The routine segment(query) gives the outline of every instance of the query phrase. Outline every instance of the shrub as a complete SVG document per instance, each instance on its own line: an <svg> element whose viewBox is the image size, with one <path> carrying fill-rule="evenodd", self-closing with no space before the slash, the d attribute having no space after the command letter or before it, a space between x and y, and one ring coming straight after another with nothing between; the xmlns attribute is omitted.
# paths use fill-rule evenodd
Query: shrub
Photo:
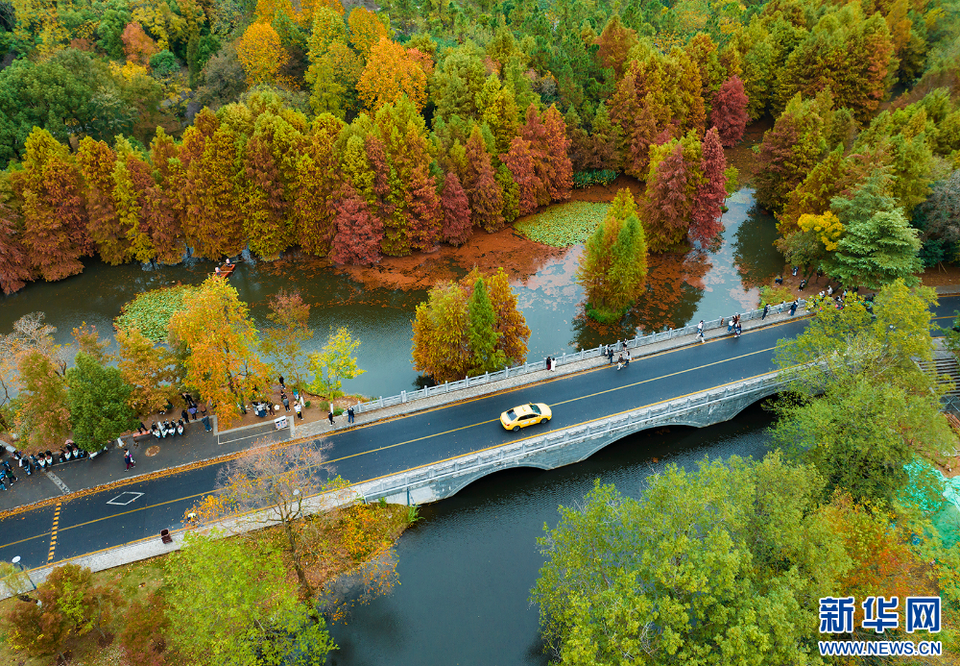
<svg viewBox="0 0 960 666"><path fill-rule="evenodd" d="M792 292L788 287L780 286L762 286L760 289L760 306L769 305L777 305L783 302L791 302L795 299Z"/></svg>
<svg viewBox="0 0 960 666"><path fill-rule="evenodd" d="M577 172L573 174L573 183L575 188L580 189L596 184L605 186L609 184L618 177L619 173L611 170L586 170Z"/></svg>

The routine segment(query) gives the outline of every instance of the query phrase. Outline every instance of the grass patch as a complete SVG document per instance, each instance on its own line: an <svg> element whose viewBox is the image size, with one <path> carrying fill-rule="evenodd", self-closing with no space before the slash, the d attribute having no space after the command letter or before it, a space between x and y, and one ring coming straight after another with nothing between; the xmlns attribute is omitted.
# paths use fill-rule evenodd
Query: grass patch
<svg viewBox="0 0 960 666"><path fill-rule="evenodd" d="M584 243L594 231L603 218L609 206L609 203L571 202L548 207L545 211L533 215L515 224L514 228L529 239L543 244L562 248Z"/></svg>
<svg viewBox="0 0 960 666"><path fill-rule="evenodd" d="M196 291L196 287L181 285L144 292L123 306L121 314L115 320L116 327L126 331L136 327L146 337L155 342L166 342L168 323L175 312L183 309L188 298Z"/></svg>

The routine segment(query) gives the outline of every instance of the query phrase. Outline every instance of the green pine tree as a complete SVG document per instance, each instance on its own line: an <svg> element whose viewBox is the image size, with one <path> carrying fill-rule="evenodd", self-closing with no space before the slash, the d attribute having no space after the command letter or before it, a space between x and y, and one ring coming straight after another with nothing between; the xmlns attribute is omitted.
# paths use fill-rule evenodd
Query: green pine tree
<svg viewBox="0 0 960 666"><path fill-rule="evenodd" d="M846 230L827 268L830 274L845 284L877 289L902 277L909 282L915 281L914 274L921 270L919 255L920 243L917 230L912 228L902 210L888 193L889 177L877 175L870 178L849 198L835 198L831 205Z"/></svg>
<svg viewBox="0 0 960 666"><path fill-rule="evenodd" d="M647 273L647 244L643 229L639 222L636 205L629 191L622 188L608 210L604 220L587 242L578 271L578 281L586 290L588 315L604 324L621 319L630 304L636 299Z"/></svg>
<svg viewBox="0 0 960 666"><path fill-rule="evenodd" d="M495 330L496 316L481 275L475 283L473 292L468 301L468 332L470 348L474 361L471 375L477 375L503 367L506 363L504 351L495 349L501 335Z"/></svg>

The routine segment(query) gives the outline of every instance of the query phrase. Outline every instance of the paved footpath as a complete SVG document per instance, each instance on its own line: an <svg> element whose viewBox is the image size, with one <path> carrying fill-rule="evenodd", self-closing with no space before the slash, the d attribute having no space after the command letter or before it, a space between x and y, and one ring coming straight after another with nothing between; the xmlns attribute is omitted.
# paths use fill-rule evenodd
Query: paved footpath
<svg viewBox="0 0 960 666"><path fill-rule="evenodd" d="M141 476L181 467L186 468L203 462L237 454L259 441L274 443L290 439L290 429L277 430L272 420L219 434L215 429L208 434L199 420L186 426L184 435L171 438L158 439L151 435L138 437L126 436L122 441L133 454L136 464L131 470L125 471L123 451L119 444L114 444L93 459L85 458L56 464L29 477L22 473L17 473L18 481L0 494L0 512L21 506L73 496L95 488ZM215 426L216 416L211 419Z"/></svg>

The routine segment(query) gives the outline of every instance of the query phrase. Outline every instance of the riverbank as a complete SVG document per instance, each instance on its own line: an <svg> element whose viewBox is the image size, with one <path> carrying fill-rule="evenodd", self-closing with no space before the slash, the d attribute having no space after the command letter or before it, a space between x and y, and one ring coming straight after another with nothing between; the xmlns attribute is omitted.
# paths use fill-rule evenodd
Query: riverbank
<svg viewBox="0 0 960 666"><path fill-rule="evenodd" d="M304 564L308 579L317 592L318 606L329 624L345 619L357 601L365 603L380 595L389 593L397 583L396 560L390 552L401 535L415 517L407 507L378 503L350 505L295 521L294 527L303 539ZM145 606L156 592L161 594L176 574L169 571L169 554L93 573L93 585L116 589L125 609L113 614L104 627L105 639L92 631L81 638L70 639L63 649L72 666L125 666L131 663L124 655L121 639L124 626L136 619L127 614L134 605ZM244 546L254 552L267 547L282 549L286 538L278 526L227 538L244 540ZM52 663L63 663L51 656L31 657L12 649L5 635L0 640L0 663L21 666L48 666ZM296 576L289 554L283 553L288 578L295 580ZM6 614L17 601L13 598L0 602L0 615ZM179 663L175 660L165 662L138 659L137 663Z"/></svg>

